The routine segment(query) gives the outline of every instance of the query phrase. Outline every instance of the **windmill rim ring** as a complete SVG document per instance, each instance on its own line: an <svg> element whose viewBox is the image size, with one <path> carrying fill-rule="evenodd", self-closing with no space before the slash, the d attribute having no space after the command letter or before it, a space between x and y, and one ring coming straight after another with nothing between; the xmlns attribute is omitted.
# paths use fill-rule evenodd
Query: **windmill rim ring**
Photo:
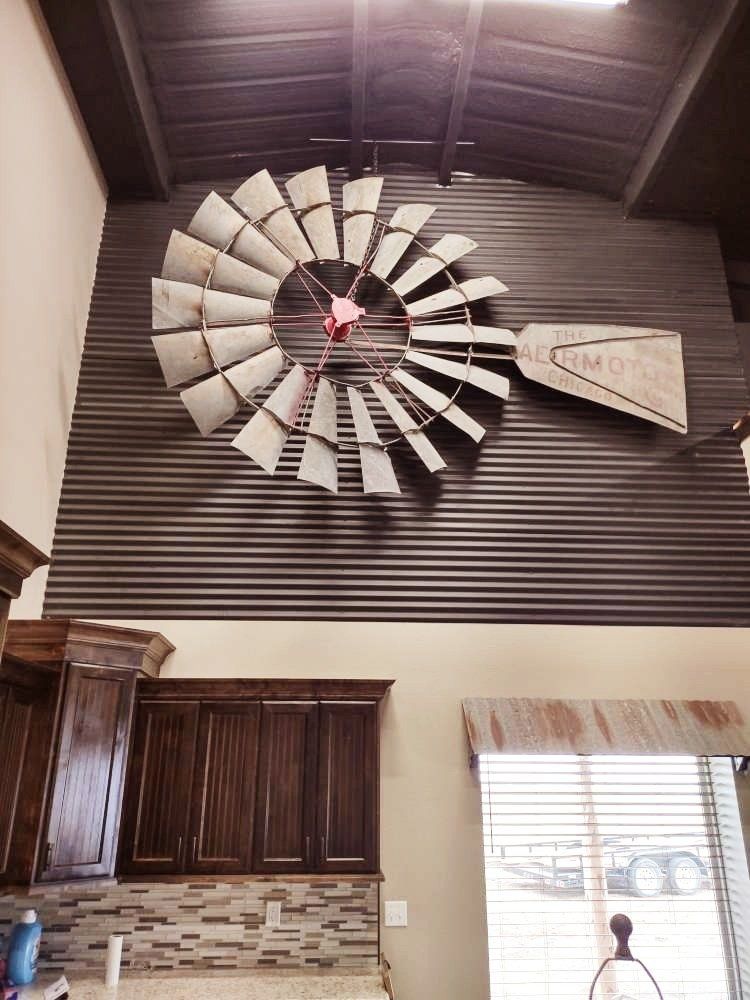
<svg viewBox="0 0 750 1000"><path fill-rule="evenodd" d="M311 376L318 375L335 385L360 389L368 387L372 383L387 378L395 368L400 366L411 346L413 322L404 300L387 280L369 271L363 272L363 276L375 279L394 295L408 322L406 327L407 341L396 361L388 364L387 369L381 376L366 378L359 382L333 378L298 360L281 342L275 327L274 308L279 294L287 280L300 270L304 271L308 264L330 264L339 265L343 268L351 267L355 269L359 266L341 258L317 258L305 262L305 269L298 260L294 266L280 282L271 300L269 325L276 344L287 359L294 365L299 365Z"/></svg>
<svg viewBox="0 0 750 1000"><path fill-rule="evenodd" d="M406 439L408 435L422 432L434 422L455 403L468 380L474 349L473 342L467 345L464 375L452 393L443 393L448 401L444 407L431 413L420 421L415 421L415 428L403 431L381 443L384 451ZM257 228L256 223L240 210L245 219L245 223L216 255L205 280L201 302L201 331L203 339L217 373L224 375L224 370L216 358L206 335L208 329L205 313L205 292L211 289L211 283L219 253L228 253L240 234L248 226ZM239 391L232 385L233 390L252 410L270 413L263 404ZM281 421L291 434L297 433L306 436L318 436L296 421L288 424ZM378 225L382 227L384 232L401 232L398 228L383 220L373 213L373 228ZM276 292L269 304L270 315L267 322L277 345L288 359L292 360L279 344L273 329L273 304L276 298ZM340 450L358 451L360 442L338 439L336 447ZM466 324L473 336L474 330L469 303L465 301L462 307ZM459 290L459 284L452 275L449 265L445 265L440 273L444 274L453 289ZM414 236L410 243L423 251L429 256L431 250ZM378 377L370 379L362 387L387 378L392 369ZM408 309L402 297L395 290L394 293L408 313ZM409 324L409 344L412 340L413 319ZM343 210L333 208L334 213L344 216ZM385 279L380 279L386 286L391 287ZM309 367L303 366L308 373ZM277 420L276 414L270 414Z"/></svg>

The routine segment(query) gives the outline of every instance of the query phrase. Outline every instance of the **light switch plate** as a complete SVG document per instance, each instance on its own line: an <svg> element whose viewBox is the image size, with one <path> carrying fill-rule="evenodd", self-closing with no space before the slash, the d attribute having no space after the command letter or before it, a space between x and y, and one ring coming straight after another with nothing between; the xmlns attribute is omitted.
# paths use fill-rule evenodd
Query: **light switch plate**
<svg viewBox="0 0 750 1000"><path fill-rule="evenodd" d="M268 901L266 905L266 916L265 925L268 927L280 927L281 923L281 903L278 901Z"/></svg>
<svg viewBox="0 0 750 1000"><path fill-rule="evenodd" d="M384 906L385 926L390 927L406 927L408 923L407 912L407 901L385 901Z"/></svg>

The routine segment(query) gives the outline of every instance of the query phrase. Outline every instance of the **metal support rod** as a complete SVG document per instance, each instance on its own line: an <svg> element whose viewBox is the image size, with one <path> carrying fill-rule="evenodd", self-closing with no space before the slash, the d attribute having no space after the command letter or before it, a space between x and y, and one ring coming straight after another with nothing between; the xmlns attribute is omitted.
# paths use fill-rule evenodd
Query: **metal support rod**
<svg viewBox="0 0 750 1000"><path fill-rule="evenodd" d="M353 0L352 97L350 163L349 170L350 180L362 177L364 165L363 139L365 118L366 100L368 7L368 0Z"/></svg>
<svg viewBox="0 0 750 1000"><path fill-rule="evenodd" d="M484 0L470 0L465 26L463 42L457 72L438 176L438 183L445 186L450 185L458 139L462 126L471 73L479 38L479 34L484 4Z"/></svg>

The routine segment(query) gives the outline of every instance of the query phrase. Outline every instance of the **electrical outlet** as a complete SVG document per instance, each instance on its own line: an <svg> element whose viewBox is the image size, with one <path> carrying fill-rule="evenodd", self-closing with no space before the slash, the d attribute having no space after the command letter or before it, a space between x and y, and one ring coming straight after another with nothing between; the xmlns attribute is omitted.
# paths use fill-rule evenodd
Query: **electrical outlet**
<svg viewBox="0 0 750 1000"><path fill-rule="evenodd" d="M278 901L268 901L266 907L266 914L265 925L268 927L280 927L281 923L281 903Z"/></svg>
<svg viewBox="0 0 750 1000"><path fill-rule="evenodd" d="M384 906L385 926L390 927L406 927L408 922L407 915L407 901L385 901Z"/></svg>

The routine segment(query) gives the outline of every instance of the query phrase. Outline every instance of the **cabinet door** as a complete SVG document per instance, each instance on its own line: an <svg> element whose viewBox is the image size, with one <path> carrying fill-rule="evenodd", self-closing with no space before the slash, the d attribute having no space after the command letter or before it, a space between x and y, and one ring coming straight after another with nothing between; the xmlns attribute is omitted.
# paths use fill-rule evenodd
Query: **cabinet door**
<svg viewBox="0 0 750 1000"><path fill-rule="evenodd" d="M122 796L122 789L135 682L134 671L75 664L67 666L57 758L53 770L50 803L46 833L43 839L39 881L63 880L113 875Z"/></svg>
<svg viewBox="0 0 750 1000"><path fill-rule="evenodd" d="M202 703L200 711L196 762L192 796L189 853L185 870L190 872L203 873L239 874L251 871L252 841L260 715L259 703L222 703Z"/></svg>
<svg viewBox="0 0 750 1000"><path fill-rule="evenodd" d="M26 757L32 718L32 700L23 691L6 684L0 684L0 738L3 748L0 754L0 877L7 875L11 859L11 850L20 795L23 768Z"/></svg>
<svg viewBox="0 0 750 1000"><path fill-rule="evenodd" d="M339 703L331 702L320 704L320 749L318 791L318 853L320 871L334 873L373 872L377 870L378 781L377 703Z"/></svg>
<svg viewBox="0 0 750 1000"><path fill-rule="evenodd" d="M161 874L182 872L184 865L188 827L188 817L198 721L199 706L197 702L143 702L138 707L134 745L128 785L126 816L121 865L121 871L130 874Z"/></svg>
<svg viewBox="0 0 750 1000"><path fill-rule="evenodd" d="M318 705L311 702L265 702L262 706L261 742L254 851L254 871L268 873L310 872L314 863L315 814Z"/></svg>

